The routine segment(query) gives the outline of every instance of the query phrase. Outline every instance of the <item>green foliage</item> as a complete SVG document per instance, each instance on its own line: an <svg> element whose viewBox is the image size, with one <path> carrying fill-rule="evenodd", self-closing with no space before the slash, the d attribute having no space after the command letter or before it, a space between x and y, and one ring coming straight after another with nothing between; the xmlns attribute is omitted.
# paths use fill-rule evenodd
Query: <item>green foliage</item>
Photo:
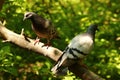
<svg viewBox="0 0 120 80"><path fill-rule="evenodd" d="M119 80L120 78L120 24L119 26L120 19L120 5L117 4L120 3L120 1L118 0L67 0L6 0L0 13L0 21L2 21L5 25L7 27L17 33L20 33L22 28L26 29L25 30L25 34L32 38L35 38L36 36L32 30L30 21L27 21L23 22L23 16L25 12L30 11L35 12L41 15L46 18L50 19L58 30L62 39L60 40L53 40L52 42L54 47L56 47L62 50L66 47L69 42L73 37L81 32L84 32L89 25L93 23L97 23L99 26L99 30L97 33L95 41L96 43L94 49L90 55L86 58L85 62L89 67L92 71L98 74L107 80ZM12 44L8 43L4 43L0 42L0 79L3 80L17 79L24 80L55 80L59 80L51 75L50 68L52 67L53 63L52 61L43 56L33 53L35 52L28 51ZM81 80L77 78L74 75L70 73L63 79L66 80L71 80L75 79L76 80Z"/></svg>

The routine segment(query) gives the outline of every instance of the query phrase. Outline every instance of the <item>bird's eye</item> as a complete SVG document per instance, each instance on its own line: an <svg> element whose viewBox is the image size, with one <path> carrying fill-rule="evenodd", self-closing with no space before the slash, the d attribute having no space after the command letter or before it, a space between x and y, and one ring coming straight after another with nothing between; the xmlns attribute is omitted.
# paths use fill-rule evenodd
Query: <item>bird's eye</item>
<svg viewBox="0 0 120 80"><path fill-rule="evenodd" d="M27 18L29 15L26 15Z"/></svg>

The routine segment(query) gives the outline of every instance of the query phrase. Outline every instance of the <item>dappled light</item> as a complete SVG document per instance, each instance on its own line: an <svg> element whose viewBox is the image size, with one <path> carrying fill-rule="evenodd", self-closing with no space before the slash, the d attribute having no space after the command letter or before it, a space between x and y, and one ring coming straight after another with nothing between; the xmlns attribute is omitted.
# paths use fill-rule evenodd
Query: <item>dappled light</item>
<svg viewBox="0 0 120 80"><path fill-rule="evenodd" d="M20 34L20 33L23 27L24 29L24 34L33 39L37 38L36 37L36 34L32 31L31 24L30 20L23 21L24 13L27 12L34 12L42 16L47 19L51 20L55 27L58 31L61 38L61 39L51 41L52 45L53 46L63 51L65 48L69 43L71 39L77 35L82 32L85 32L87 27L91 24L95 23L97 24L99 29L96 34L94 49L92 51L86 58L84 62L88 67L90 70L107 80L120 80L120 4L119 6L120 1L118 0L7 0L2 4L4 5L0 5L0 21L9 29L15 32ZM52 74L50 70L54 63L53 61L43 56L39 55L34 52L26 50L9 43L4 43L2 42L3 38L0 38L0 80L59 80L59 78L55 78ZM81 80L81 79L75 76L72 72L68 72L68 75L64 77L64 80ZM41 39L41 43L42 42L46 43L46 39Z"/></svg>

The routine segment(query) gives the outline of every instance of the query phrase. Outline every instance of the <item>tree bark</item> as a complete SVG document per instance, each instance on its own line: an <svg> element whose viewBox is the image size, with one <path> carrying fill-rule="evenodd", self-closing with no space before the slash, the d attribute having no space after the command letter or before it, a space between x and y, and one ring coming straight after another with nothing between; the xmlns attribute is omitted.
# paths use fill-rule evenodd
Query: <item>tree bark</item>
<svg viewBox="0 0 120 80"><path fill-rule="evenodd" d="M1 10L3 5L5 1L6 0L0 0L0 10Z"/></svg>
<svg viewBox="0 0 120 80"><path fill-rule="evenodd" d="M62 51L56 48L52 47L49 47L47 50L47 47L42 47L44 44L40 42L39 44L34 45L34 40L29 38L25 39L27 38L21 34L23 34L22 32L20 35L13 32L5 27L1 24L0 25L0 31L1 37L5 39L5 41L10 42L19 46L23 48L26 48L27 49L35 52L50 58L51 59L55 61L57 61L60 56L61 56L62 52ZM77 76L84 80L105 80L93 72L88 69L84 67L79 64L76 64L71 66L70 65L69 70L75 74Z"/></svg>

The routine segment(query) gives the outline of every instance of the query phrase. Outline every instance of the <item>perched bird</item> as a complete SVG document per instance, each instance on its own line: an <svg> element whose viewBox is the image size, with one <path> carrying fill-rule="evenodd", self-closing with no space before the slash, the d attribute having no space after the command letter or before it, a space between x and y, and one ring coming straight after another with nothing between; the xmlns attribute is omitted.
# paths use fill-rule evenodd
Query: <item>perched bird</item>
<svg viewBox="0 0 120 80"><path fill-rule="evenodd" d="M33 30L39 38L46 38L47 40L47 44L45 44L49 46L50 44L50 40L54 38L59 38L57 39L61 38L59 37L57 32L55 28L51 22L51 21L48 20L43 18L44 17L40 16L37 14L33 12L26 12L24 15L24 19L22 20L30 19L32 23L32 28ZM38 41L39 42L39 40L35 42L35 45Z"/></svg>
<svg viewBox="0 0 120 80"><path fill-rule="evenodd" d="M97 25L93 24L94 25L90 25L85 33L80 34L74 37L66 48L63 52L63 53L58 60L54 66L51 70L55 76L57 76L66 75L67 73L68 66L74 65L73 64L78 62L79 60L83 60L84 58L85 57L89 54L93 47L95 37L95 33L98 28L97 29Z"/></svg>

